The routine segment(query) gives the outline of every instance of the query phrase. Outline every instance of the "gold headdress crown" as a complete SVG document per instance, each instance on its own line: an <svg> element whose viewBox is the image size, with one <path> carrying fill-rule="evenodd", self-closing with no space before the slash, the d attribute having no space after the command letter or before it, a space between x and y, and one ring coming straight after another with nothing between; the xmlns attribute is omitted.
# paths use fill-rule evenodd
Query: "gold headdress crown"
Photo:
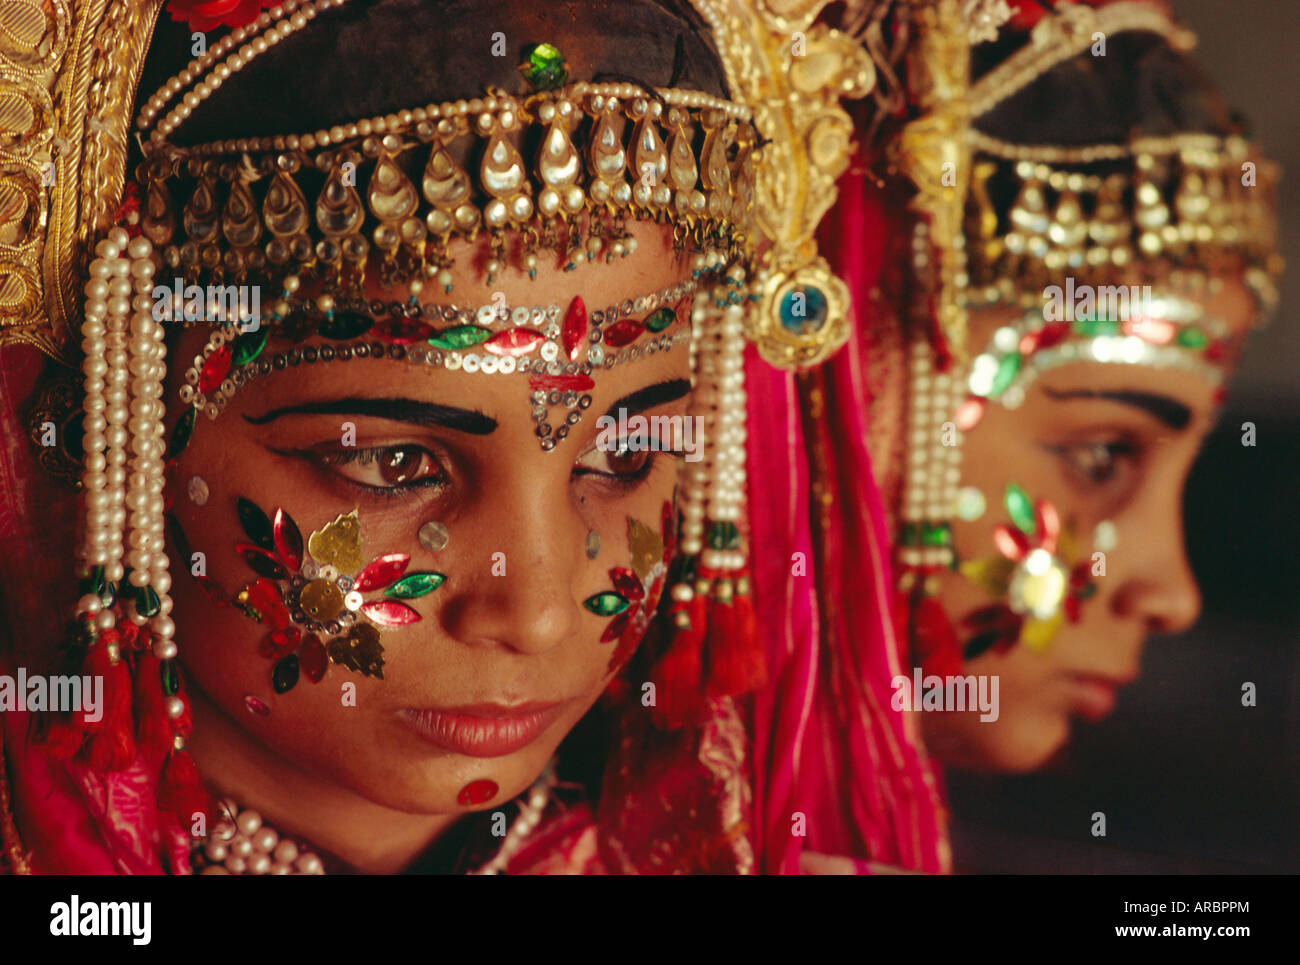
<svg viewBox="0 0 1300 965"><path fill-rule="evenodd" d="M847 292L817 255L812 232L834 198L834 181L847 165L852 126L838 99L868 94L875 80L871 59L849 36L814 23L825 1L741 3L734 0L694 0L712 31L735 102L688 90L648 90L632 84L566 84L554 50L531 51L541 90L522 98L491 90L480 99L422 106L316 131L184 146L171 142L200 104L242 67L344 0L288 0L221 38L142 104L137 133L145 140L140 225L170 264L188 274L230 279L252 272L279 277L304 264L341 283L375 250L382 254L384 281L443 278L452 241L486 235L494 239L489 269L505 270L509 259L500 233L519 230L518 268L535 266L536 250L551 248L567 259L619 251L625 217L672 221L680 244L695 247L701 272L745 253L755 273L762 305L748 332L771 362L787 366L815 363L847 337ZM127 113L162 0L54 0L4 5L0 47L0 97L18 120L0 139L0 185L9 200L0 229L0 262L7 276L0 304L0 342L29 341L55 357L72 355L68 333L89 248L111 227L124 179L129 129ZM525 160L519 149L527 126L538 130L536 157Z"/></svg>
<svg viewBox="0 0 1300 965"><path fill-rule="evenodd" d="M942 0L925 14L914 60L921 115L905 127L896 152L900 166L919 188L912 208L920 217L918 244L925 250L923 278L936 296L941 330L959 353L964 345L965 305L974 300L1042 303L1042 288L1065 271L1083 284L1104 279L1129 266L1156 280L1176 272L1182 278L1228 254L1240 259L1248 281L1266 310L1274 302L1273 281L1280 266L1276 251L1275 196L1276 166L1255 156L1244 138L1189 132L1166 137L1140 137L1117 143L1064 146L1009 143L980 131L977 121L1059 64L1091 48L1102 37L1135 30L1159 34L1177 51L1191 50L1196 38L1153 3L1122 1L1095 8L1062 2L1034 27L1025 45L972 84L969 76L972 33L953 2ZM1016 198L1006 211L1000 210L994 195Z"/></svg>

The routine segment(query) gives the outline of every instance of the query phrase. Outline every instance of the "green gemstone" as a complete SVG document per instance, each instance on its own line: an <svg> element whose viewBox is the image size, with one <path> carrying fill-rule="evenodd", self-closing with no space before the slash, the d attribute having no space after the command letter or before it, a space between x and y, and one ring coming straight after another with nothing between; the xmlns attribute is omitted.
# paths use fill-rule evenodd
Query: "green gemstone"
<svg viewBox="0 0 1300 965"><path fill-rule="evenodd" d="M1081 336L1090 337L1116 335L1119 330L1119 321L1112 319L1087 319L1073 321L1073 329L1074 333Z"/></svg>
<svg viewBox="0 0 1300 965"><path fill-rule="evenodd" d="M180 686L179 673L175 659L161 660L160 672L162 687L164 695L169 697L177 694Z"/></svg>
<svg viewBox="0 0 1300 965"><path fill-rule="evenodd" d="M385 592L385 596L397 599L411 599L420 597L434 591L442 585L446 578L444 574L433 572L417 572L406 575L390 586Z"/></svg>
<svg viewBox="0 0 1300 965"><path fill-rule="evenodd" d="M919 545L920 539L920 526L915 522L908 522L903 525L901 533L901 539L902 545L909 546L914 546Z"/></svg>
<svg viewBox="0 0 1300 965"><path fill-rule="evenodd" d="M629 600L617 592L607 591L588 597L584 602L584 606L591 612L599 616L605 617L617 615L627 609L629 605Z"/></svg>
<svg viewBox="0 0 1300 965"><path fill-rule="evenodd" d="M723 522L715 522L710 528L708 536L708 542L711 548L719 550L735 548L739 543L739 532L735 522L725 521Z"/></svg>
<svg viewBox="0 0 1300 965"><path fill-rule="evenodd" d="M946 546L950 544L952 539L949 525L945 523L938 523L925 526L921 538L923 545L932 546Z"/></svg>
<svg viewBox="0 0 1300 965"><path fill-rule="evenodd" d="M300 674L300 661L296 654L290 654L276 663L273 668L272 678L273 688L277 694L283 694L289 691L297 684Z"/></svg>
<svg viewBox="0 0 1300 965"><path fill-rule="evenodd" d="M174 428L169 446L168 457L175 458L185 449L191 438L195 426L198 409L191 406L181 417Z"/></svg>
<svg viewBox="0 0 1300 965"><path fill-rule="evenodd" d="M1005 495L1005 505L1014 524L1027 535L1033 536L1036 530L1035 515L1031 501L1023 489L1013 483L1008 485Z"/></svg>
<svg viewBox="0 0 1300 965"><path fill-rule="evenodd" d="M1198 328L1191 325L1180 330L1176 338L1177 343L1184 347L1196 349L1202 348L1206 345L1208 340L1204 332Z"/></svg>
<svg viewBox="0 0 1300 965"><path fill-rule="evenodd" d="M672 324L675 319L675 312L669 308L661 308L650 315L645 321L645 326L648 331L657 333L664 330Z"/></svg>
<svg viewBox="0 0 1300 965"><path fill-rule="evenodd" d="M1095 595L1097 591L1097 585L1091 582L1084 585L1075 591L1075 595L1078 599L1083 600L1089 599Z"/></svg>
<svg viewBox="0 0 1300 965"><path fill-rule="evenodd" d="M429 344L447 350L461 350L482 343L491 337L493 333L489 329L474 325L462 325L446 329L428 340Z"/></svg>
<svg viewBox="0 0 1300 965"><path fill-rule="evenodd" d="M134 601L137 612L141 617L152 618L160 612L160 601L156 592L150 585L138 589L135 594Z"/></svg>
<svg viewBox="0 0 1300 965"><path fill-rule="evenodd" d="M238 366L245 365L257 359L266 345L269 333L269 326L260 326L255 330L244 333L235 339L232 345L232 351L233 365Z"/></svg>
<svg viewBox="0 0 1300 965"><path fill-rule="evenodd" d="M538 90L554 89L563 85L568 78L565 59L560 51L554 45L547 43L527 45L523 51L526 62L519 67L521 71L532 86Z"/></svg>
<svg viewBox="0 0 1300 965"><path fill-rule="evenodd" d="M1013 352L1001 358L988 395L995 397L999 395L1011 385L1019 371L1022 358L1019 352Z"/></svg>

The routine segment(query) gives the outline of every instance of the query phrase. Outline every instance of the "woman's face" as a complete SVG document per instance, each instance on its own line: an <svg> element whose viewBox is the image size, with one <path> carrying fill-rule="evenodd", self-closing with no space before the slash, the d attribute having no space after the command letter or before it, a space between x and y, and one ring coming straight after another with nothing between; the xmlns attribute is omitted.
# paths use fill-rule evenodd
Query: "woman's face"
<svg viewBox="0 0 1300 965"><path fill-rule="evenodd" d="M963 437L961 486L977 488L987 507L976 520L954 522L954 542L959 562L1001 558L995 543L995 526L1012 523L1003 494L1014 483L1035 503L1043 499L1055 506L1064 536L1057 554L1071 570L1078 565L1076 586L1092 583L1093 595L1077 600L1077 623L1065 618L1049 641L1037 646L1024 638L1008 648L990 648L964 662L963 673L998 676L999 713L996 720L981 721L979 712L922 713L927 744L942 761L978 769L1024 771L1039 767L1068 740L1071 719L1098 720L1112 711L1118 689L1138 677L1142 644L1149 633L1176 633L1196 620L1201 600L1183 548L1182 491L1196 454L1215 417L1219 392L1206 378L1178 369L1089 361L1044 370L1014 410L992 402L978 424ZM1000 601L967 573L944 573L940 598L965 647L977 630L962 619ZM1253 318L1253 304L1246 289L1234 281L1201 301L1206 313L1226 321L1234 348ZM995 330L1019 317L1012 309L990 308L971 314L971 354L986 347Z"/></svg>
<svg viewBox="0 0 1300 965"><path fill-rule="evenodd" d="M271 518L280 507L295 520L305 540L344 514L357 512L364 563L389 554L409 554L407 571L445 574L441 587L405 602L419 613L419 622L381 629L382 679L332 664L318 684L303 676L289 692L276 694L271 683L272 660L258 652L269 630L233 606L217 606L178 566L173 590L182 658L192 692L227 716L241 734L299 770L389 808L416 814L446 814L499 804L524 790L612 678L617 641L600 641L612 617L591 612L583 601L612 589L611 568L631 568L630 520L640 521L657 537L664 508L673 498L677 459L665 452L609 452L597 447L600 414L683 415L689 400L689 348L681 340L671 349L595 372L590 408L551 452L540 447L527 376L469 373L387 359L321 363L271 372L244 385L215 422L202 416L174 471L174 514L191 552L205 553L207 574L231 595L258 577L234 547L248 541L237 514L237 497L252 501ZM667 230L637 223L635 253L610 265L598 260L569 271L541 268L535 281L511 268L490 285L461 257L451 296L427 284L420 301L483 305L502 292L507 305L567 305L579 295L590 311L672 287L690 277L687 257L673 252ZM429 522L440 523L449 538L442 549L427 549L416 534ZM208 333L188 332L178 357L194 357ZM186 495L196 475L211 493L202 506ZM264 717L247 709L249 694L270 709ZM679 320L689 314L688 298L678 308Z"/></svg>

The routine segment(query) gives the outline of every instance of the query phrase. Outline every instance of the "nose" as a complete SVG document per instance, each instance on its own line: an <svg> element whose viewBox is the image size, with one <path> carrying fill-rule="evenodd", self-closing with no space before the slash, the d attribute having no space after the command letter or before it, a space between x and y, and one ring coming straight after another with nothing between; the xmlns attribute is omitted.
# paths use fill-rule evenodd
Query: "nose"
<svg viewBox="0 0 1300 965"><path fill-rule="evenodd" d="M1129 548L1122 546L1118 549L1125 570L1122 584L1112 599L1112 606L1119 617L1142 620L1151 633L1177 633L1189 629L1197 620L1201 607L1201 597L1194 574L1186 558L1180 493L1178 498L1145 501L1141 508L1136 507L1123 531L1133 534L1123 542L1135 544Z"/></svg>
<svg viewBox="0 0 1300 965"><path fill-rule="evenodd" d="M441 617L445 629L454 638L467 645L498 647L525 654L543 654L556 648L578 631L581 612L574 593L582 541L576 514L568 509L567 493L554 493L525 479L516 484L505 483L491 490L491 498L481 501L474 510L475 521L463 531L470 547L450 575L446 587L453 590L445 602Z"/></svg>

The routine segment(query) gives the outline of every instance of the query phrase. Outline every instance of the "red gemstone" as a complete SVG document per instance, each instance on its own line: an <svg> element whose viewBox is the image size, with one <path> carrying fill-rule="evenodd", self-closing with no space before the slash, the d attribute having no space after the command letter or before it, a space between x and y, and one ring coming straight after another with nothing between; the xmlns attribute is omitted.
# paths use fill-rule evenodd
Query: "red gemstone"
<svg viewBox="0 0 1300 965"><path fill-rule="evenodd" d="M390 554L378 558L365 567L358 576L352 589L362 593L384 588L396 581L406 570L411 559L408 554Z"/></svg>
<svg viewBox="0 0 1300 965"><path fill-rule="evenodd" d="M1033 354L1038 349L1040 341L1041 330L1026 333L1021 339L1019 343L1018 350L1022 356L1028 356Z"/></svg>
<svg viewBox="0 0 1300 965"><path fill-rule="evenodd" d="M370 333L389 343L403 345L426 340L433 334L432 328L419 319L389 316L372 327Z"/></svg>
<svg viewBox="0 0 1300 965"><path fill-rule="evenodd" d="M585 304L580 297L575 297L569 306L562 324L562 336L565 352L571 361L577 361L588 330L588 316Z"/></svg>
<svg viewBox="0 0 1300 965"><path fill-rule="evenodd" d="M262 622L276 629L282 629L290 625L292 621L281 597L278 587L270 579L259 579L245 587L247 594L246 604L260 614Z"/></svg>
<svg viewBox="0 0 1300 965"><path fill-rule="evenodd" d="M496 355L517 356L526 354L538 346L546 338L542 333L532 329L517 327L499 333L483 343L483 349Z"/></svg>
<svg viewBox="0 0 1300 965"><path fill-rule="evenodd" d="M1208 361L1215 362L1221 361L1226 356L1226 342L1223 340L1217 340L1210 343L1205 352L1205 356Z"/></svg>
<svg viewBox="0 0 1300 965"><path fill-rule="evenodd" d="M328 666L328 657L324 646L314 634L308 634L299 651L299 656L302 672L312 683L318 683L325 676Z"/></svg>
<svg viewBox="0 0 1300 965"><path fill-rule="evenodd" d="M531 389L535 391L548 391L555 390L563 392L574 391L578 392L587 391L593 388L595 384L591 377L584 375L547 375L530 377L529 384Z"/></svg>
<svg viewBox="0 0 1300 965"><path fill-rule="evenodd" d="M1038 332L1037 346L1038 350L1050 348L1064 340L1070 333L1070 322L1049 322Z"/></svg>
<svg viewBox="0 0 1300 965"><path fill-rule="evenodd" d="M301 635L299 628L294 626L273 630L267 634L259 645L259 654L269 659L277 660L292 653L298 646Z"/></svg>
<svg viewBox="0 0 1300 965"><path fill-rule="evenodd" d="M1017 528L1001 524L996 527L993 534L995 544L1001 553L1007 558L1014 561L1022 560L1029 552L1030 548L1028 538Z"/></svg>
<svg viewBox="0 0 1300 965"><path fill-rule="evenodd" d="M247 694L244 698L246 708L252 713L258 716L265 717L269 716L270 712L269 706L264 702L255 696Z"/></svg>
<svg viewBox="0 0 1300 965"><path fill-rule="evenodd" d="M610 577L617 591L631 600L641 600L645 594L641 582L632 570L621 568L612 568L609 572Z"/></svg>
<svg viewBox="0 0 1300 965"><path fill-rule="evenodd" d="M639 609L639 603L635 603L627 609L614 617L609 623L599 639L602 644L620 638L628 626L633 616Z"/></svg>
<svg viewBox="0 0 1300 965"><path fill-rule="evenodd" d="M277 508L274 516L273 531L274 543L282 561L290 571L297 571L301 563L303 548L303 539L299 529L291 517L282 508Z"/></svg>
<svg viewBox="0 0 1300 965"><path fill-rule="evenodd" d="M1060 527L1060 518L1053 504L1046 500L1040 500L1036 507L1036 524L1037 533L1041 546L1049 553L1055 553Z"/></svg>
<svg viewBox="0 0 1300 965"><path fill-rule="evenodd" d="M1078 623L1080 615L1080 602L1078 598L1074 596L1068 596L1064 602L1065 615L1070 623Z"/></svg>
<svg viewBox="0 0 1300 965"><path fill-rule="evenodd" d="M491 780L481 779L472 782L462 788L458 795L458 803L463 806L476 806L487 802L497 795L499 789L497 783Z"/></svg>
<svg viewBox="0 0 1300 965"><path fill-rule="evenodd" d="M1165 345L1172 341L1176 333L1176 326L1171 322L1165 319L1145 317L1126 320L1121 326L1122 334L1139 337L1152 344Z"/></svg>
<svg viewBox="0 0 1300 965"><path fill-rule="evenodd" d="M394 600L383 600L362 604L362 611L371 621L380 626L392 626L403 625L418 622L422 619L418 611L404 604Z"/></svg>
<svg viewBox="0 0 1300 965"><path fill-rule="evenodd" d="M286 579L288 573L281 561L274 555L254 545L240 543L235 546L236 550L250 567L260 576L275 580Z"/></svg>
<svg viewBox="0 0 1300 965"><path fill-rule="evenodd" d="M230 370L232 362L232 352L229 345L223 345L206 360L201 369L198 386L199 391L205 394L209 393L216 389L226 377Z"/></svg>
<svg viewBox="0 0 1300 965"><path fill-rule="evenodd" d="M969 431L977 425L985 411L986 400L973 396L968 398L958 405L954 417L955 424L960 431L965 432Z"/></svg>
<svg viewBox="0 0 1300 965"><path fill-rule="evenodd" d="M628 318L620 321L611 326L604 331L604 340L607 345L616 348L628 345L637 339L642 333L645 327L642 320Z"/></svg>

